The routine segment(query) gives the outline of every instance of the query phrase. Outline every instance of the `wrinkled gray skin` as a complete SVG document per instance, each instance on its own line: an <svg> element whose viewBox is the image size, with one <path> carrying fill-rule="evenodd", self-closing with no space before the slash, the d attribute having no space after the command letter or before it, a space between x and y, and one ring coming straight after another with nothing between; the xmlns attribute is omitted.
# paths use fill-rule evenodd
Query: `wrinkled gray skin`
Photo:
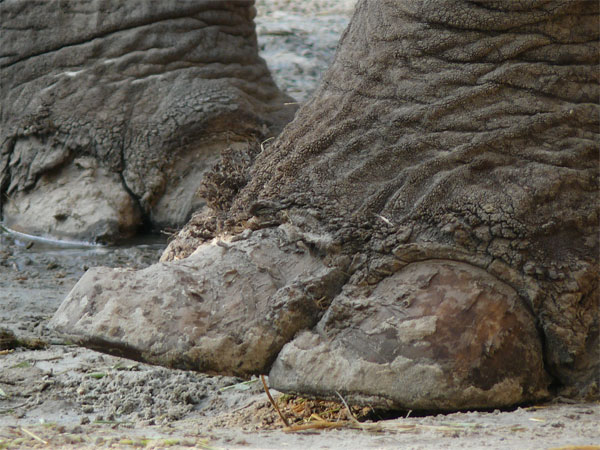
<svg viewBox="0 0 600 450"><path fill-rule="evenodd" d="M280 390L334 399L339 391L350 402L393 408L445 410L505 406L547 398L549 394L598 398L598 150L599 140L598 2L579 1L376 1L361 1L342 39L334 62L316 92L278 139L255 159L248 185L211 215L195 216L164 253L161 263L143 271L117 272L95 269L85 274L53 318L53 325L85 345L162 364L210 370L225 359L231 362L217 371L245 376L270 369L270 383ZM196 277L183 282L181 268L216 250L238 254L239 267L230 267L229 258L217 258ZM197 316L198 327L210 330L201 335L185 332L173 315L185 314L176 305ZM151 302L143 301L156 290L173 305L156 318ZM241 296L225 294L248 267L264 276L245 276ZM274 337L286 319L296 334L282 346ZM208 179L221 180L223 167L235 167L227 157ZM301 273L290 273L284 261L303 261ZM159 275L181 287L176 292L155 281ZM164 329L180 340L165 347ZM221 346L224 338L231 338L236 345ZM248 315L230 314L226 311L248 310ZM304 322L296 319L303 304ZM202 353L192 351L201 342ZM274 245L278 252L263 252Z"/></svg>
<svg viewBox="0 0 600 450"><path fill-rule="evenodd" d="M67 239L114 241L133 234L142 226L156 228L181 227L204 202L197 192L204 172L217 161L221 151L229 147L244 149L248 143L278 133L293 115L293 107L283 104L292 100L277 90L263 61L258 55L253 19L255 14L252 0L234 1L188 0L173 2L154 0L113 1L87 0L18 0L0 4L0 57L2 106L0 140L0 215L7 226L24 232Z"/></svg>

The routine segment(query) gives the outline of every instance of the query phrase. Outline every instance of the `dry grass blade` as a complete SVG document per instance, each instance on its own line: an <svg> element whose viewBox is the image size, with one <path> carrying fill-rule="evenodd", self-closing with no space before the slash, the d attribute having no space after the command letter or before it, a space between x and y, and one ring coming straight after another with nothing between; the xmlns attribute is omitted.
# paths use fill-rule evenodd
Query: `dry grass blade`
<svg viewBox="0 0 600 450"><path fill-rule="evenodd" d="M376 216L382 220L385 223L390 226L392 226L394 225L390 220L383 216L382 215L376 214Z"/></svg>
<svg viewBox="0 0 600 450"><path fill-rule="evenodd" d="M351 421L344 421L334 422L323 420L307 423L293 425L284 429L285 432L291 432L308 430L323 429L345 428L352 429L358 429L375 432L379 432L384 430L378 423L371 424L355 423Z"/></svg>
<svg viewBox="0 0 600 450"><path fill-rule="evenodd" d="M334 391L340 399L344 405L348 414L349 417L355 424L362 425L356 418L349 407L345 400L342 396L338 391Z"/></svg>
<svg viewBox="0 0 600 450"><path fill-rule="evenodd" d="M260 143L261 152L265 150L264 145L265 144L270 141L276 138L273 137L271 137L265 140Z"/></svg>
<svg viewBox="0 0 600 450"><path fill-rule="evenodd" d="M21 426L20 430L27 434L31 437L40 442L46 445L49 443L30 431L22 427Z"/></svg>
<svg viewBox="0 0 600 450"><path fill-rule="evenodd" d="M275 409L286 426L287 427L289 428L290 426L289 422L287 420L283 415L274 400L271 395L268 387L266 383L264 375L261 375L261 380L268 398L270 402Z"/></svg>
<svg viewBox="0 0 600 450"><path fill-rule="evenodd" d="M341 422L319 421L309 423L294 425L286 427L284 430L286 432L291 432L308 430L319 429L326 429L341 428L354 427L352 423L347 421Z"/></svg>
<svg viewBox="0 0 600 450"><path fill-rule="evenodd" d="M596 445L583 445L581 446L575 445L573 446L555 447L548 449L551 450L600 450L600 446Z"/></svg>
<svg viewBox="0 0 600 450"><path fill-rule="evenodd" d="M229 385L219 389L220 392L225 391L233 389L238 390L247 390L251 388L250 385L255 383L259 380L257 379L253 379L251 380L245 381L231 385Z"/></svg>

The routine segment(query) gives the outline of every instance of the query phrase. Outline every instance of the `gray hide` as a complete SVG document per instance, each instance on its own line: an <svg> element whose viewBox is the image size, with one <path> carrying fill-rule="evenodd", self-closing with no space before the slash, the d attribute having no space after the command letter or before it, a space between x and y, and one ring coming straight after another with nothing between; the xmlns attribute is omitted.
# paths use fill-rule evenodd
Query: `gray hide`
<svg viewBox="0 0 600 450"><path fill-rule="evenodd" d="M323 268L317 263L304 273L301 292L312 322L279 350L269 373L273 387L286 391L336 400L338 392L354 402L394 408L443 410L502 406L540 400L551 394L598 397L598 154L599 137L598 2L488 1L362 0L344 36L334 61L319 88L270 148L260 154L250 170L250 182L235 197L230 207L191 221L168 248L156 270L166 273L223 240L239 247L247 240L266 248L275 245L293 261L298 250L341 275L323 285ZM111 336L100 327L104 313L119 298L125 316L140 304L127 301L133 290L152 291L142 272L131 272L125 277L106 270L93 276L98 287L119 285L119 293L98 294L87 274L66 300L52 323L86 346ZM118 336L118 340L147 350L153 341L137 342L135 329ZM224 318L212 326L224 336L237 332L239 325ZM262 316L272 317L286 297L276 293L267 304ZM147 323L155 337L172 324L153 319ZM221 290L221 309L244 305ZM227 284L224 262L215 262L209 270ZM279 256L261 267L274 275L283 265ZM259 286L251 280L242 290L252 296ZM203 371L211 362L198 358L196 368ZM292 282L288 275L280 275L282 288ZM254 362L255 373L263 371L266 364ZM263 352L262 361L270 362L274 353ZM196 310L188 300L177 303ZM116 351L109 343L102 350ZM140 312L153 310L149 303ZM223 355L214 351L214 362Z"/></svg>
<svg viewBox="0 0 600 450"><path fill-rule="evenodd" d="M291 100L275 87L264 61L258 57L252 1L179 0L175 2L156 0L99 1L18 0L0 3L1 128L0 133L0 212L6 225L20 231L69 239L112 241L131 235L142 225L155 228L182 226L205 201L197 194L204 171L217 161L221 151L230 147L241 151L256 140L278 132L293 115L293 106L283 105Z"/></svg>

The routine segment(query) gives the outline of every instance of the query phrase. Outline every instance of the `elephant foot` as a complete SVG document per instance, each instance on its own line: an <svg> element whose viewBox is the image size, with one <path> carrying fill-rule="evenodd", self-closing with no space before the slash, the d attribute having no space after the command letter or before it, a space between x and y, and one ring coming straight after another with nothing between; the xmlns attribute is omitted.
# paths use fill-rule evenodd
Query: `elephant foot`
<svg viewBox="0 0 600 450"><path fill-rule="evenodd" d="M549 380L543 368L542 347L533 319L513 288L476 266L447 260L430 260L408 264L366 293L348 283L347 272L325 265L322 258L300 243L286 226L244 233L228 241L217 239L202 245L186 259L159 263L140 271L100 268L88 270L61 306L49 324L74 341L94 349L147 362L208 373L244 376L270 372L270 384L278 390L323 398L337 398L337 391L351 402L392 409L441 410L502 407L545 398Z"/></svg>
<svg viewBox="0 0 600 450"><path fill-rule="evenodd" d="M186 259L156 264L143 270L96 268L90 270L82 277L51 320L50 325L77 343L101 351L169 367L240 376L266 373L283 345L300 330L312 328L323 314L324 308L339 291L345 281L345 275L338 269L326 267L318 257L288 241L282 229L270 229L257 231L233 242L218 240L202 245Z"/></svg>
<svg viewBox="0 0 600 450"><path fill-rule="evenodd" d="M142 222L142 215L138 204L126 190L118 175L99 167L95 158L81 157L54 173L42 175L33 190L21 191L9 196L3 208L3 221L6 226L17 231L29 234L68 240L87 241L92 240L105 243L112 242L134 235Z"/></svg>
<svg viewBox="0 0 600 450"><path fill-rule="evenodd" d="M189 220L192 213L207 203L198 190L203 175L227 149L277 135L297 110L294 100L281 92L272 79L265 61L259 57L254 20L256 13L252 0L159 2L145 0L111 3L71 0L58 9L53 1L16 0L2 3L2 46L0 138L0 219L21 231L59 239L113 241L127 238L137 231L143 214L144 229L179 228ZM71 179L74 168L65 169L73 159L92 160L102 173L95 182Z"/></svg>
<svg viewBox="0 0 600 450"><path fill-rule="evenodd" d="M339 391L349 402L390 409L438 410L503 407L542 399L548 395L546 388L549 380L543 368L542 347L531 313L525 308L512 288L483 270L467 264L446 260L430 260L410 264L381 282L369 294L361 295L347 291L337 296L326 314L312 331L305 331L283 347L270 372L270 385L279 390L335 400Z"/></svg>

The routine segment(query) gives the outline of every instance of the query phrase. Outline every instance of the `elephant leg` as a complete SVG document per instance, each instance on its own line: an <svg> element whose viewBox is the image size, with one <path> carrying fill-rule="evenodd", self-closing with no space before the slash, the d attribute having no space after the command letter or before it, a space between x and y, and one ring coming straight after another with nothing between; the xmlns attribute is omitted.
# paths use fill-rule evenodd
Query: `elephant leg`
<svg viewBox="0 0 600 450"><path fill-rule="evenodd" d="M189 223L169 246L160 264L145 273L169 273L188 264L205 268L202 255L213 245L206 240L217 235L233 240L243 236L271 255L262 266L269 273L304 271L297 258L311 260L299 300L306 309L306 320L286 320L268 339L274 350L259 363L247 366L254 353L235 352L246 373L270 370L274 388L316 396L334 397L336 390L356 402L368 401L386 407L449 409L505 406L545 398L550 384L571 396L598 396L598 150L598 3L594 2L488 2L361 0L334 59L319 88L272 145L259 154L249 172L249 182L224 209ZM106 340L106 329L93 325L103 320L99 309L84 310L91 295L102 304L128 304L141 273L101 272L98 290L119 273L125 289L97 297L91 282L77 287L52 320L63 331L76 330L82 342L94 333ZM260 269L255 267L236 287L275 328L279 319L268 313L289 300L286 288L295 276L283 275L283 291L267 290L264 299L257 291ZM257 347L262 339L252 321L234 321L235 336L243 336L244 345ZM172 342L186 341L187 335L154 321L152 334L170 330ZM214 304L226 305L235 295L217 284ZM157 314L178 314L177 302L188 306L188 295ZM148 299L160 285L139 283L139 289ZM252 265L241 257L231 263L239 273ZM120 342L135 342L136 329L117 337ZM336 273L335 281L320 282L322 271ZM226 316L213 325L229 334ZM283 250L293 242L306 256ZM176 299L176 281L164 296ZM200 352L196 368L208 371ZM182 286L196 286L195 275ZM211 267L222 267L217 257ZM222 373L236 372L221 366Z"/></svg>
<svg viewBox="0 0 600 450"><path fill-rule="evenodd" d="M277 134L294 114L293 100L279 90L271 78L265 62L258 55L252 0L221 1L185 0L172 3L149 0L133 0L126 3L78 0L37 2L26 0L3 2L0 11L0 66L2 113L0 119L0 219L10 228L34 235L110 243L132 236L135 232L182 227L195 211L207 203L198 193L202 177L225 150L252 152L261 140Z"/></svg>

